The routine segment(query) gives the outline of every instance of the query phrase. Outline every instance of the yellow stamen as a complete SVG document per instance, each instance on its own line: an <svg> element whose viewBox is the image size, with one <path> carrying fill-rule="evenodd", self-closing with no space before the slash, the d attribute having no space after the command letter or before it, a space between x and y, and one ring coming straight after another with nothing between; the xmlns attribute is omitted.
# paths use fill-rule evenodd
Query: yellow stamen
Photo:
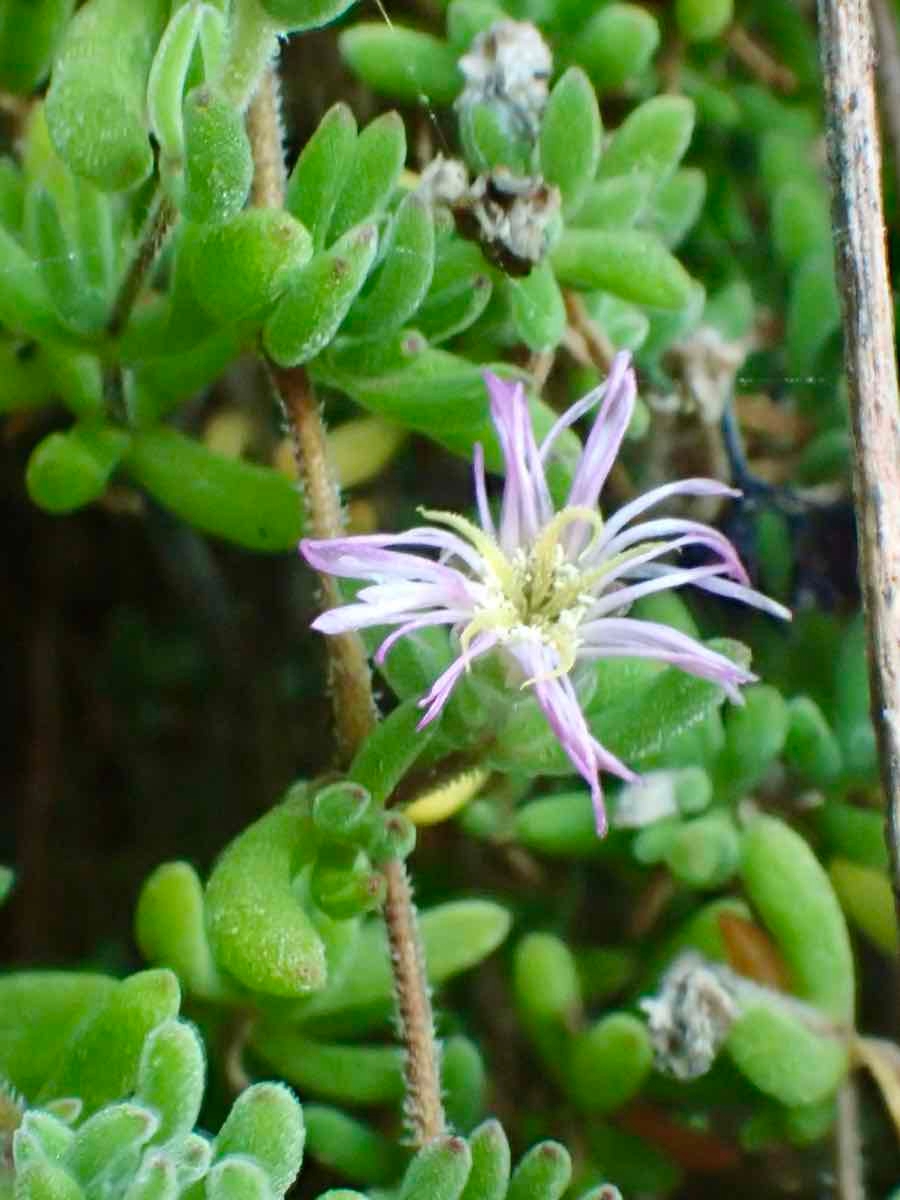
<svg viewBox="0 0 900 1200"><path fill-rule="evenodd" d="M553 638L553 645L560 657L558 665L550 671L528 678L522 684L520 688L524 689L539 682L547 682L568 674L576 664L576 658L577 640L574 634L565 639L561 639L558 635Z"/></svg>
<svg viewBox="0 0 900 1200"><path fill-rule="evenodd" d="M417 511L426 519L445 525L454 530L471 543L494 573L505 590L514 589L516 584L514 569L495 540L472 522L458 514L441 510L433 510L420 506Z"/></svg>

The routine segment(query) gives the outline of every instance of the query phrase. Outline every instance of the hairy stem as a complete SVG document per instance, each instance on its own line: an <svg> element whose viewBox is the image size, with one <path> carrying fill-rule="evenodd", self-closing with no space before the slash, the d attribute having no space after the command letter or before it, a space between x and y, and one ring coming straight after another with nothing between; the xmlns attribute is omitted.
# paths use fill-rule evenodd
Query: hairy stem
<svg viewBox="0 0 900 1200"><path fill-rule="evenodd" d="M881 160L873 77L873 49L868 0L819 0L820 49L825 88L827 131L837 272L841 293L853 447L853 481L859 545L860 572L867 623L870 687L886 808L886 827L895 902L900 913L900 426L892 299L886 256L884 217L880 185Z"/></svg>
<svg viewBox="0 0 900 1200"><path fill-rule="evenodd" d="M440 1065L438 1047L434 1034L433 1016L410 883L404 862L395 859L386 865L385 872L388 887L384 911L396 990L398 1023L406 1050L405 1072L406 1088L405 1113L415 1146L422 1146L445 1131L445 1118L441 1098Z"/></svg>
<svg viewBox="0 0 900 1200"><path fill-rule="evenodd" d="M395 859L384 868L387 887L384 915L390 948L400 1036L405 1048L406 1115L415 1146L422 1146L445 1130L445 1120L441 1097L439 1047L435 1038L430 996L418 932L417 916L405 864ZM303 481L311 531L316 538L335 538L343 534L343 520L337 485L328 460L325 428L311 383L303 368L282 368L271 362L267 366L291 431L300 477ZM341 759L348 764L377 721L368 662L361 639L355 632L327 638L336 729ZM257 174L253 194L256 203L277 207L283 202L284 172L281 157L278 80L272 68L256 94L247 122ZM339 590L333 576L320 575L320 587L326 608L340 603Z"/></svg>
<svg viewBox="0 0 900 1200"><path fill-rule="evenodd" d="M116 337L124 330L136 302L148 279L158 256L177 219L177 209L161 190L157 190L134 254L114 300L107 324L107 332L112 337Z"/></svg>
<svg viewBox="0 0 900 1200"><path fill-rule="evenodd" d="M296 459L308 510L310 531L315 538L341 537L343 526L339 496L327 455L327 443L318 401L306 372L301 368L281 368L269 363L269 371L292 435ZM367 657L361 638L354 631L327 638L331 690L340 757L347 764L374 727L376 716ZM324 574L319 577L323 606L329 608L340 604L342 599L334 577Z"/></svg>
<svg viewBox="0 0 900 1200"><path fill-rule="evenodd" d="M251 188L250 201L253 206L275 208L282 207L286 182L283 145L284 141L280 110L280 98L277 77L273 68L265 70L247 113L247 131L253 148L254 164L254 175Z"/></svg>

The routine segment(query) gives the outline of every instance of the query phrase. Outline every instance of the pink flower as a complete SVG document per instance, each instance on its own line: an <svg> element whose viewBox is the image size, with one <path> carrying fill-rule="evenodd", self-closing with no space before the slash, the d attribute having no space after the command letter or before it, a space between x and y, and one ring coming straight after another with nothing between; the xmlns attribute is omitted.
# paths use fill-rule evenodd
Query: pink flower
<svg viewBox="0 0 900 1200"><path fill-rule="evenodd" d="M599 835L607 828L599 773L605 771L630 781L637 776L593 737L570 679L577 662L614 657L653 658L720 685L732 700L740 702L739 687L755 678L746 670L670 626L626 616L633 601L657 591L691 585L789 619L790 611L752 589L733 544L716 529L692 520L661 517L635 522L646 512L672 496L735 496L740 493L714 480L693 478L659 487L621 507L605 522L596 505L634 411L636 385L628 354L618 354L606 381L560 417L539 447L536 441L523 388L486 373L492 415L507 468L498 524L489 510L482 447L474 447L474 486L479 525L454 513L422 511L433 523L403 533L301 541L301 554L320 572L369 581L353 602L323 613L312 626L327 635L374 626L397 626L376 651L380 663L399 639L427 626L448 625L458 633L459 654L419 703L425 709L420 728L438 717L459 678L479 658L493 651L504 655L523 687L531 687L550 726L574 766L590 786ZM555 512L546 481L545 465L558 436L601 400L601 406L578 463L566 506ZM701 546L711 553L709 565L683 568L665 559L688 546Z"/></svg>

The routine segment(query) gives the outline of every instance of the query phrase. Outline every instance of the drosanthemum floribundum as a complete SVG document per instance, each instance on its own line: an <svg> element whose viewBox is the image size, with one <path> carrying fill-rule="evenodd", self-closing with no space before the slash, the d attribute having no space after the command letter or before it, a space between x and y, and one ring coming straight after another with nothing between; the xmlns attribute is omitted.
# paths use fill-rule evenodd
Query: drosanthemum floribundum
<svg viewBox="0 0 900 1200"><path fill-rule="evenodd" d="M577 662L615 657L650 657L721 685L732 700L740 701L739 687L755 678L747 670L667 625L627 616L631 603L654 592L689 585L751 605L783 618L791 614L783 607L752 589L735 548L723 534L708 525L682 518L660 517L634 523L648 510L674 496L734 496L740 493L716 480L693 478L661 486L629 502L605 521L596 505L634 411L636 385L628 354L617 355L606 382L580 400L558 419L540 446L536 442L523 387L486 373L492 416L507 467L498 524L494 521L488 503L482 446L474 451L474 488L480 526L455 513L420 510L433 523L403 533L302 541L300 550L314 569L334 575L370 581L352 602L322 614L312 626L327 635L374 626L398 626L380 646L375 657L380 663L398 640L427 626L448 625L458 634L459 654L422 699L422 728L438 716L459 679L475 660L495 650L506 657L518 686L532 688L546 719L574 766L591 787L599 834L606 830L600 775L604 770L631 782L636 775L592 736L570 678ZM579 459L566 505L554 512L544 470L558 436L601 400L600 409ZM689 546L706 548L710 562L684 568L664 559Z"/></svg>

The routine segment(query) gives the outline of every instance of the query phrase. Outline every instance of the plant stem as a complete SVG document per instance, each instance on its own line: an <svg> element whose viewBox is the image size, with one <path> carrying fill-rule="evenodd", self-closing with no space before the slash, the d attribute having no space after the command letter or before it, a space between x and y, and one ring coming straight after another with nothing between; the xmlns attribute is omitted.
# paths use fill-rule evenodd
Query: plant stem
<svg viewBox="0 0 900 1200"><path fill-rule="evenodd" d="M390 946L399 1031L405 1050L406 1116L415 1146L422 1146L445 1130L445 1119L441 1097L439 1048L435 1037L430 995L418 931L417 916L405 864L395 859L384 867L387 889L384 916ZM318 538L341 537L344 531L338 488L328 460L326 432L310 380L302 368L283 368L269 362L269 372L292 433L299 473L303 481L312 535ZM327 638L331 677L330 684L341 761L348 764L377 721L368 662L362 642L355 632ZM254 197L258 203L277 207L283 202L284 166L275 167L274 156L280 157L281 138L277 76L272 68L255 96L248 122L258 179L254 184ZM321 594L327 608L341 602L338 586L331 575L320 575Z"/></svg>
<svg viewBox="0 0 900 1200"><path fill-rule="evenodd" d="M339 495L328 460L326 436L318 402L306 372L301 368L282 368L270 363L269 372L291 431L299 474L303 483L312 537L325 539L343 536L343 524ZM375 726L376 714L366 653L359 634L350 632L327 638L331 690L339 752L343 762L348 763ZM320 578L321 598L326 609L340 604L342 599L335 578L324 573Z"/></svg>
<svg viewBox="0 0 900 1200"><path fill-rule="evenodd" d="M797 89L797 79L792 71L775 60L772 56L760 43L756 41L742 25L734 24L727 34L727 45L734 55L754 76L767 86L789 94Z"/></svg>
<svg viewBox="0 0 900 1200"><path fill-rule="evenodd" d="M384 913L389 940L397 1003L398 1024L406 1048L405 1069L406 1094L405 1113L415 1146L421 1147L445 1131L445 1118L441 1097L439 1046L435 1039L433 1016L410 881L404 863L396 858L386 865L387 894Z"/></svg>
<svg viewBox="0 0 900 1200"><path fill-rule="evenodd" d="M835 1134L835 1174L837 1187L836 1191L841 1200L865 1200L857 1086L851 1073L845 1080L837 1094L837 1116Z"/></svg>
<svg viewBox="0 0 900 1200"><path fill-rule="evenodd" d="M896 368L892 298L886 258L884 217L880 187L881 160L873 78L873 49L868 0L819 0L820 51L824 79L836 266L842 302L853 450L853 481L858 530L860 572L867 623L870 687L886 808L886 829L895 904L900 913L900 404Z"/></svg>
<svg viewBox="0 0 900 1200"><path fill-rule="evenodd" d="M162 190L157 190L134 254L114 300L107 324L107 333L112 337L116 337L124 330L136 302L156 261L157 257L177 219L177 210Z"/></svg>
<svg viewBox="0 0 900 1200"><path fill-rule="evenodd" d="M283 203L286 180L283 145L284 141L280 110L280 97L275 70L270 68L265 71L247 113L247 131L253 149L254 161L254 174L249 201L253 207L279 208Z"/></svg>

